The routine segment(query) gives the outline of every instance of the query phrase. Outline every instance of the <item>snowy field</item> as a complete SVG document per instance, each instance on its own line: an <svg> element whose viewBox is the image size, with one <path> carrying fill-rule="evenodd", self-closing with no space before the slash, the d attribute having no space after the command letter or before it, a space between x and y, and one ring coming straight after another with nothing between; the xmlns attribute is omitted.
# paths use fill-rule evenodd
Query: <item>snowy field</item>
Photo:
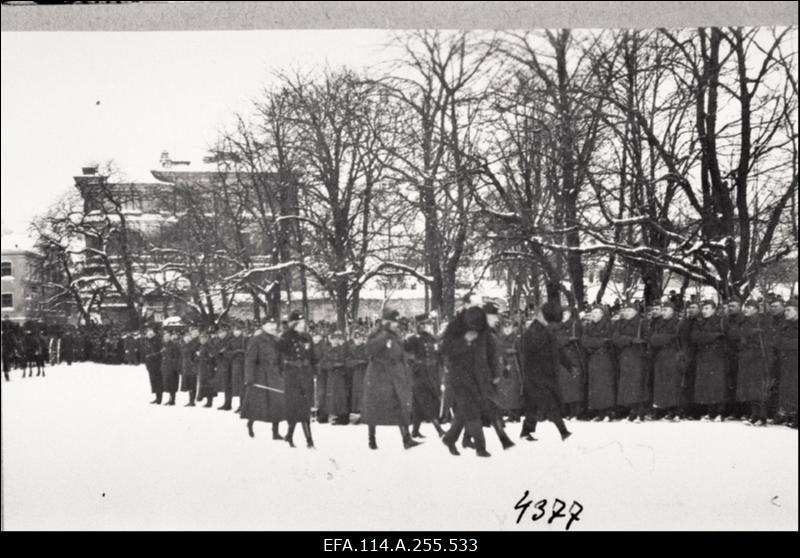
<svg viewBox="0 0 800 558"><path fill-rule="evenodd" d="M368 450L366 426L312 425L317 450L305 449L300 428L296 434L297 449L271 439L268 425L257 423L255 440L247 436L244 422L231 412L183 407L187 396L180 393L177 407L151 406L145 367L79 364L48 369L46 378L21 379L21 371L12 372L12 382L2 384L2 475L4 528L10 530L132 529L357 530L564 530L564 519L531 521L532 505L519 525L514 507L527 489L534 501L559 498L570 506L575 499L585 508L569 531L617 529L693 530L712 529L796 530L798 526L798 433L783 426L756 428L737 423L569 423L574 435L563 444L551 424L540 425L537 442L523 442L503 453L493 432L486 431L492 459L480 459L466 449L459 458L449 455L428 424L422 431L429 436L421 447L403 451L397 428L378 427L379 452ZM511 424L510 433L518 434L519 424Z"/></svg>

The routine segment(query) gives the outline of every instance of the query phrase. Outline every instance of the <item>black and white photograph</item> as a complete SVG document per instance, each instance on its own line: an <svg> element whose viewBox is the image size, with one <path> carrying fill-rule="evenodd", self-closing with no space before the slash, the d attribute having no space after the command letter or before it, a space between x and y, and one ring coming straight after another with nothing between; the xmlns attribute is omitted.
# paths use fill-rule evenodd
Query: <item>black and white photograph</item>
<svg viewBox="0 0 800 558"><path fill-rule="evenodd" d="M155 2L45 6L10 2L2 5L2 165L2 531L347 531L367 536L326 540L326 550L476 551L478 532L685 531L798 531L798 28L795 2ZM369 532L420 532L420 538L374 539Z"/></svg>

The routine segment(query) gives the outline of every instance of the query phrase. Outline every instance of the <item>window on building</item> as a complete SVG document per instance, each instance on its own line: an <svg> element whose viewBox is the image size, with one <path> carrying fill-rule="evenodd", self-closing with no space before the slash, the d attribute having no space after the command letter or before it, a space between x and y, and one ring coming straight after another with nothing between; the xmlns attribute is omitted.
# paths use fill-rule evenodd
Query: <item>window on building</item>
<svg viewBox="0 0 800 558"><path fill-rule="evenodd" d="M2 296L2 308L13 308L13 294L9 293L3 293Z"/></svg>
<svg viewBox="0 0 800 558"><path fill-rule="evenodd" d="M0 276L5 277L12 276L12 263L8 261L5 261L0 264L1 273L0 271Z"/></svg>

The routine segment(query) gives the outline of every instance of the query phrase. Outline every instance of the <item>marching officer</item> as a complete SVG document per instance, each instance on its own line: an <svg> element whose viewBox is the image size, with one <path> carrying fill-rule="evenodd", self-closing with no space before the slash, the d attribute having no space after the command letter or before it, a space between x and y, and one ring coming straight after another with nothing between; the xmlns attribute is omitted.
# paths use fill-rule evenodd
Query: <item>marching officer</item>
<svg viewBox="0 0 800 558"><path fill-rule="evenodd" d="M217 383L215 375L215 365L214 361L215 349L211 340L208 330L204 329L200 331L198 338L199 347L197 347L196 356L198 391L197 400L207 399L204 407L209 408L213 406L213 400L217 393Z"/></svg>
<svg viewBox="0 0 800 558"><path fill-rule="evenodd" d="M433 334L433 320L426 314L416 316L417 333L408 337L404 343L405 350L410 356L410 364L412 376L412 405L411 414L413 427L411 435L416 438L424 438L419 429L423 421L431 421L440 438L444 432L438 420L441 401L441 364L436 339Z"/></svg>
<svg viewBox="0 0 800 558"><path fill-rule="evenodd" d="M244 389L241 404L240 416L247 421L247 429L250 437L254 437L253 425L256 421L272 423L273 440L283 440L278 431L280 421L286 419L284 395L285 389L284 375L280 367L279 342L278 333L280 325L270 320L265 320L261 326L248 341L244 361Z"/></svg>
<svg viewBox="0 0 800 558"><path fill-rule="evenodd" d="M306 331L306 323L303 315L296 311L292 311L287 318L288 328L281 336L278 342L278 349L285 380L285 392L284 396L287 419L289 427L286 439L290 446L294 448L293 437L296 424L301 424L308 448L314 447L310 425L311 410L314 405L314 376L318 361L311 336Z"/></svg>
<svg viewBox="0 0 800 558"><path fill-rule="evenodd" d="M385 307L383 311L381 323L372 333L367 340L366 349L369 359L364 381L363 406L362 421L368 425L368 440L370 449L377 450L376 429L377 425L399 425L404 448L409 449L421 444L411 438L409 429L413 396L411 374L407 364L402 340L399 334L399 311Z"/></svg>
<svg viewBox="0 0 800 558"><path fill-rule="evenodd" d="M736 388L736 401L748 407L749 416L744 420L748 424L753 424L766 427L768 398L775 381L771 373L773 369L774 351L769 339L765 334L769 331L764 324L764 320L759 314L758 304L751 300L744 304L743 319L736 322L729 331L729 337L736 350L738 374Z"/></svg>
<svg viewBox="0 0 800 558"><path fill-rule="evenodd" d="M223 323L220 326L217 333L217 338L214 344L214 350L217 382L218 390L222 392L224 396L224 401L222 406L218 407L218 410L228 411L232 409L232 397L233 393L232 378L232 371L231 367L232 363L231 338L228 333L228 325Z"/></svg>

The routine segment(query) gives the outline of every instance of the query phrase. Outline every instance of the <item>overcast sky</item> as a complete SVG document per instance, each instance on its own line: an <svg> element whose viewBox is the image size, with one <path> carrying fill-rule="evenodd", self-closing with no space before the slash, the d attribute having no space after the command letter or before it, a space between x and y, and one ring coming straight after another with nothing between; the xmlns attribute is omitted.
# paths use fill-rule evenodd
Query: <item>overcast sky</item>
<svg viewBox="0 0 800 558"><path fill-rule="evenodd" d="M149 170L157 167L161 150L168 150L174 159L191 159L196 165L220 129L230 122L232 113L247 110L249 102L269 81L272 70L346 65L365 66L386 59L382 46L389 38L388 32L371 30L309 31L279 31L194 32L76 32L2 33L2 69L0 98L2 107L2 219L4 232L24 233L31 219L73 186L73 177L85 162L113 159L130 180L152 180Z"/></svg>

